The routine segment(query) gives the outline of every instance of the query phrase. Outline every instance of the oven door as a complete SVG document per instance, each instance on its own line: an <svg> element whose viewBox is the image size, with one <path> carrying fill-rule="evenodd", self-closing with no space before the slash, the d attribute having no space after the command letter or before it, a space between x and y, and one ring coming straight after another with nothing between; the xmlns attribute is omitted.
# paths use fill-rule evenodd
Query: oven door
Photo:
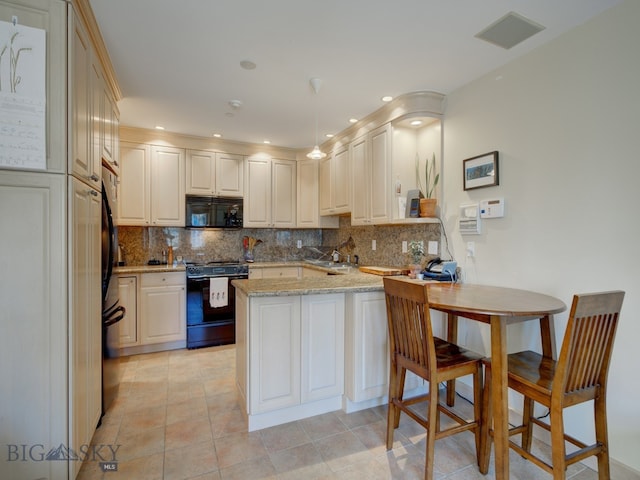
<svg viewBox="0 0 640 480"><path fill-rule="evenodd" d="M209 299L210 291L209 287L210 283L210 277L196 278L187 278L187 326L202 325L231 322L235 321L235 289L231 283L232 279L247 278L247 276L230 276L228 282L228 301L226 306L218 307L212 307Z"/></svg>

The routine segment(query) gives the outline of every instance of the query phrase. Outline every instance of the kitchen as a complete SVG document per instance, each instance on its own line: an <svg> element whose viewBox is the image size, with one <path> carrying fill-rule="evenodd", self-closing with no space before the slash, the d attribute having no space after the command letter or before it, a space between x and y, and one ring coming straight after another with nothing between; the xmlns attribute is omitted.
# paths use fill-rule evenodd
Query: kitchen
<svg viewBox="0 0 640 480"><path fill-rule="evenodd" d="M498 285L511 285L546 292L567 301L574 292L626 288L628 295L622 318L630 319L640 310L635 272L639 266L635 243L638 229L633 222L632 193L638 170L637 164L628 160L637 157L637 143L631 130L638 105L637 80L639 75L634 49L639 39L633 21L639 17L638 7L631 2L625 2L530 54L449 93L445 115L442 216L452 252L470 282ZM610 439L613 458L630 469L640 470L635 454L638 449L639 418L627 399L637 393L632 357L639 328L630 321L622 322L617 340L609 385ZM506 217L485 222L482 234L475 236L476 256L466 257L466 237L457 233L458 205L494 196L494 191L507 200ZM343 227L342 218L335 239L320 242L313 229L304 232L303 244L332 246L352 235L363 264L381 263L385 259L373 256L384 248L377 231L405 231L406 227ZM461 160L496 149L501 152L501 186L472 192L462 190ZM266 242L255 249L258 260L268 260L284 252L296 256L296 230L286 230L280 237L269 229L252 229L245 233ZM132 227L133 237L143 248L154 247L142 257L127 257L137 250L124 253L128 264L147 262L151 257L160 258L165 238L160 227ZM468 348L486 350L486 333L474 325L464 325L460 337L466 339ZM241 234L237 233L229 250L215 248L214 255L241 254ZM571 419L571 428L581 431L584 412L576 412ZM390 248L393 264L403 257L399 241ZM513 347L525 340L514 334ZM410 231L404 239L412 241L417 233ZM373 239L379 242L377 251L370 248ZM267 247L276 249L273 257L267 256ZM10 270L18 271L19 264L9 263ZM559 333L565 317L558 315ZM9 250L14 252L17 245L11 242ZM440 242L440 232L432 233Z"/></svg>

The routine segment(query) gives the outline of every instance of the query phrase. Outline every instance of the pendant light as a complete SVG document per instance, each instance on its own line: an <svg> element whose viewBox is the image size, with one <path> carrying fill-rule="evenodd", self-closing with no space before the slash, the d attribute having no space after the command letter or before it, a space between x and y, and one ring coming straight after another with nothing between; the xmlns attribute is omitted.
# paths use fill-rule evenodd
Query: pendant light
<svg viewBox="0 0 640 480"><path fill-rule="evenodd" d="M315 131L315 144L313 150L306 155L310 159L315 160L319 160L326 157L326 154L321 151L318 145L318 109L316 105L315 122L316 120ZM315 92L316 98L319 91L321 83L321 79L317 78L310 78L310 84Z"/></svg>

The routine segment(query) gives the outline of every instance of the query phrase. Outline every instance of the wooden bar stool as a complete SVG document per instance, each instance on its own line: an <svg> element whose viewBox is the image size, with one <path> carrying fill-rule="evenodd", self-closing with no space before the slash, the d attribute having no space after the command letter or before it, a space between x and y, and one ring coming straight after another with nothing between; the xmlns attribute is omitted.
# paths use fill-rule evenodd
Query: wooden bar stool
<svg viewBox="0 0 640 480"><path fill-rule="evenodd" d="M392 448L394 431L399 425L400 413L404 412L427 430L425 467L425 479L429 480L433 478L435 440L468 430L474 431L475 436L477 460L480 461L480 432L482 388L482 369L481 356L441 339L434 339L430 317L426 285L390 277L383 277L384 284L389 332L391 361L389 384L389 401L387 425L387 451ZM474 395L474 418L469 422L438 400L438 383L467 375L473 375ZM403 398L405 377L407 369L429 382L429 390L427 394L405 399ZM444 430L440 430L439 411L456 421L455 425ZM417 412L409 406L428 400L428 407L426 417Z"/></svg>
<svg viewBox="0 0 640 480"><path fill-rule="evenodd" d="M624 292L609 292L575 295L559 357L557 361L531 351L526 351L508 355L508 387L524 395L523 418L522 424L509 430L510 435L522 434L521 446L510 440L510 447L529 460L553 475L554 480L565 479L567 466L591 456L597 456L599 480L610 479L606 405L606 389L609 364ZM589 400L594 400L595 444L589 445L564 433L563 409ZM483 396L483 449L481 456L480 471L486 473L488 469L490 449L491 394L490 390L491 364L487 359L485 365L486 384ZM551 432L551 465L531 453L532 433L534 424ZM549 425L534 416L534 401L550 409L550 420ZM577 451L567 455L565 441L578 447Z"/></svg>

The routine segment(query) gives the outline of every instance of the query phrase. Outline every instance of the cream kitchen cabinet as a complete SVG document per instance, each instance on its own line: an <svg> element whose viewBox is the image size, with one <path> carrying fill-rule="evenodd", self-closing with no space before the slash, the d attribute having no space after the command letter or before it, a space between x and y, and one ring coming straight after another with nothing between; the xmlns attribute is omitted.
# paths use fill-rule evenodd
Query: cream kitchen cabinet
<svg viewBox="0 0 640 480"><path fill-rule="evenodd" d="M118 225L167 226L185 226L185 150L179 148L121 142L120 149L121 162L120 167L119 218Z"/></svg>
<svg viewBox="0 0 640 480"><path fill-rule="evenodd" d="M145 345L170 342L180 342L186 347L186 277L184 272L163 272L161 273L147 273L141 274L140 296L140 334L141 344Z"/></svg>
<svg viewBox="0 0 640 480"><path fill-rule="evenodd" d="M279 278L300 278L300 267L293 266L287 267L251 266L249 268L249 279Z"/></svg>
<svg viewBox="0 0 640 480"><path fill-rule="evenodd" d="M101 98L102 120L100 124L100 136L102 148L102 159L109 163L114 172L119 175L120 162L119 161L119 110L115 101L109 90L103 82L103 85Z"/></svg>
<svg viewBox="0 0 640 480"><path fill-rule="evenodd" d="M77 18L71 7L68 14L69 28L69 60L71 64L70 68L69 85L70 99L69 103L71 127L69 131L69 172L93 187L100 189L101 161L99 149L99 136L101 116L99 102L95 102L95 92L102 92L102 75L99 67L94 61L94 56L90 42L84 26Z"/></svg>
<svg viewBox="0 0 640 480"><path fill-rule="evenodd" d="M392 218L392 203L393 195L391 183L391 124L385 124L353 142L350 146L351 156L351 167L354 172L361 172L352 179L352 225L364 225L389 223Z"/></svg>
<svg viewBox="0 0 640 480"><path fill-rule="evenodd" d="M319 175L320 195L320 215L336 215L351 212L351 196L350 192L351 172L349 157L349 150L348 146L337 145L334 149L326 158L320 161Z"/></svg>
<svg viewBox="0 0 640 480"><path fill-rule="evenodd" d="M69 256L71 260L69 281L71 294L69 300L70 307L69 352L69 415L71 421L69 447L77 451L82 445L89 445L102 413L102 328L101 311L102 303L101 280L101 226L102 198L100 193L71 175L68 180L70 237ZM80 468L80 462L71 462L70 469L76 474Z"/></svg>
<svg viewBox="0 0 640 480"><path fill-rule="evenodd" d="M242 197L244 190L244 157L240 155L199 150L186 150L186 194L226 197Z"/></svg>
<svg viewBox="0 0 640 480"><path fill-rule="evenodd" d="M2 316L0 340L3 367L0 372L0 430L4 443L18 445L44 444L45 452L50 448L69 444L68 364L68 270L66 218L66 174L31 173L0 170L0 226L3 232L0 238L0 250L4 252L0 274L2 281ZM0 459L0 479L38 478L67 479L69 461L31 461L28 456L24 461L13 461L6 452ZM0 14L5 15L6 5L0 5ZM46 10L38 14L46 20ZM12 8L9 13L15 14L21 11Z"/></svg>
<svg viewBox="0 0 640 480"><path fill-rule="evenodd" d="M244 227L261 228L296 228L296 162L291 160L273 159L269 157L256 155L247 158L243 221Z"/></svg>
<svg viewBox="0 0 640 480"><path fill-rule="evenodd" d="M297 163L297 228L339 228L339 218L336 216L321 216L319 204L319 166L317 160L304 160Z"/></svg>
<svg viewBox="0 0 640 480"><path fill-rule="evenodd" d="M138 284L138 277L134 275L130 276L120 276L118 279L118 287L120 304L125 308L125 317L119 322L120 344L121 348L139 344L138 319L137 311L138 309L137 290Z"/></svg>
<svg viewBox="0 0 640 480"><path fill-rule="evenodd" d="M245 400L245 405L249 418L249 431L320 413L340 409L344 383L344 294L327 294L295 296L249 297L237 290L237 353L238 387Z"/></svg>
<svg viewBox="0 0 640 480"><path fill-rule="evenodd" d="M351 293L346 295L345 344L345 392L347 399L347 412L353 411L381 404L388 394L389 365L390 361L388 332L385 297L384 292L373 292ZM405 387L406 392L423 387L423 381L411 372L407 372Z"/></svg>
<svg viewBox="0 0 640 480"><path fill-rule="evenodd" d="M151 208L150 201L150 146L145 144L137 144L125 142L120 143L120 157L121 161L119 183L120 181L120 189L118 197L118 225L149 225Z"/></svg>

